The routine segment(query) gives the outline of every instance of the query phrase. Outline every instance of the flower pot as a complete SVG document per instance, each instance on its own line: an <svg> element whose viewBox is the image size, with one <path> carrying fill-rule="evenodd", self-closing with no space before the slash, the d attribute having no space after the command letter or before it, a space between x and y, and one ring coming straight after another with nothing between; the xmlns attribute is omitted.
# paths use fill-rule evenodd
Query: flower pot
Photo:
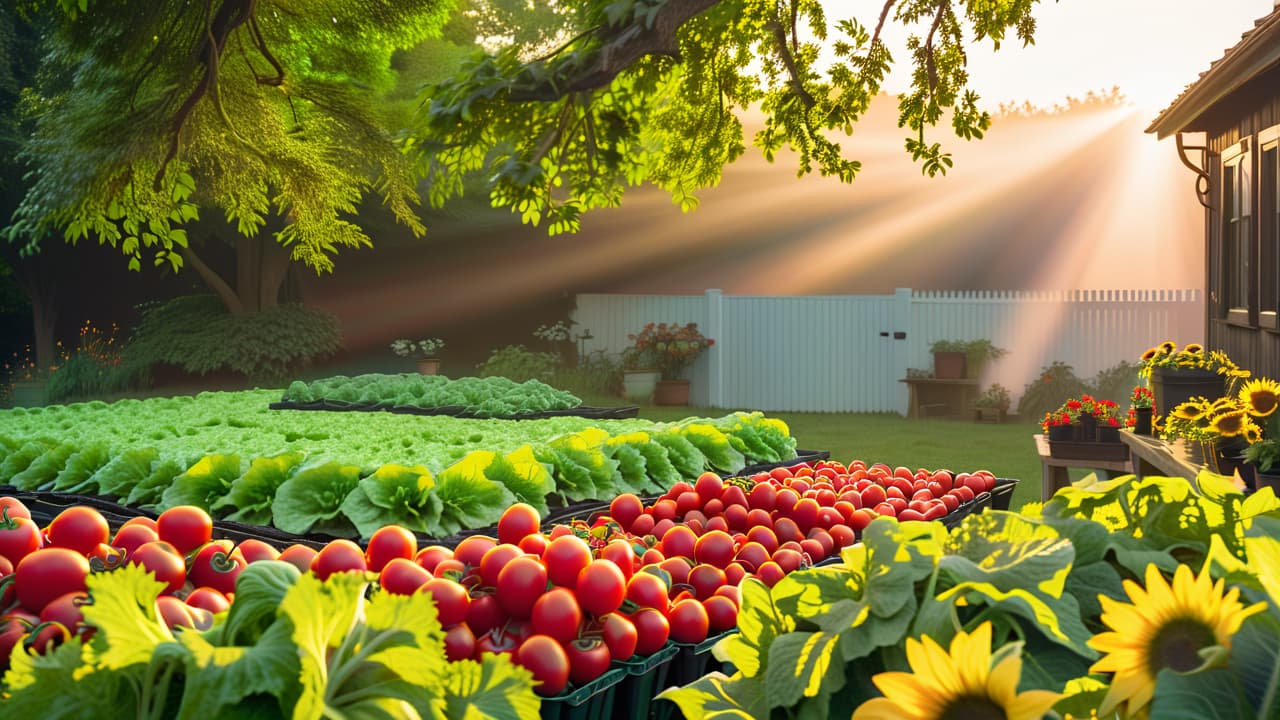
<svg viewBox="0 0 1280 720"><path fill-rule="evenodd" d="M648 402L653 393L660 376L659 372L652 370L625 370L623 374L623 395L627 400Z"/></svg>
<svg viewBox="0 0 1280 720"><path fill-rule="evenodd" d="M1095 438L1097 442L1108 443L1120 443L1120 438L1119 433L1121 428L1112 426L1097 426L1096 431Z"/></svg>
<svg viewBox="0 0 1280 720"><path fill-rule="evenodd" d="M1092 415L1082 413L1079 417L1079 422L1073 425L1076 429L1076 433L1075 440L1085 442L1094 442L1097 438L1097 423L1096 418Z"/></svg>
<svg viewBox="0 0 1280 720"><path fill-rule="evenodd" d="M1260 490L1264 487L1270 487L1275 494L1280 495L1280 474L1269 472L1265 473L1258 471L1255 466L1254 471L1254 486L1255 490ZM1274 466L1271 470L1277 470Z"/></svg>
<svg viewBox="0 0 1280 720"><path fill-rule="evenodd" d="M35 381L13 381L12 386L12 399L13 407L36 407L45 405L45 383L42 379Z"/></svg>
<svg viewBox="0 0 1280 720"><path fill-rule="evenodd" d="M689 404L689 380L659 380L656 385L653 392L653 401L655 405L668 406L684 406Z"/></svg>
<svg viewBox="0 0 1280 720"><path fill-rule="evenodd" d="M934 375L936 379L963 379L967 377L967 356L965 352L955 351L941 351L933 353L934 365Z"/></svg>
<svg viewBox="0 0 1280 720"><path fill-rule="evenodd" d="M1047 431L1048 439L1052 441L1070 441L1074 439L1075 428L1071 425L1055 425L1049 427Z"/></svg>
<svg viewBox="0 0 1280 720"><path fill-rule="evenodd" d="M1211 400L1224 396L1224 377L1213 371L1199 368L1186 368L1180 369L1159 367L1153 370L1149 383L1154 396L1155 413L1161 416L1167 416L1172 409L1194 397L1204 397Z"/></svg>
<svg viewBox="0 0 1280 720"><path fill-rule="evenodd" d="M426 358L424 359L420 359L417 363L419 373L425 375L437 375L441 361L437 358Z"/></svg>
<svg viewBox="0 0 1280 720"><path fill-rule="evenodd" d="M1148 436L1153 435L1153 408L1134 408L1135 417L1134 434Z"/></svg>

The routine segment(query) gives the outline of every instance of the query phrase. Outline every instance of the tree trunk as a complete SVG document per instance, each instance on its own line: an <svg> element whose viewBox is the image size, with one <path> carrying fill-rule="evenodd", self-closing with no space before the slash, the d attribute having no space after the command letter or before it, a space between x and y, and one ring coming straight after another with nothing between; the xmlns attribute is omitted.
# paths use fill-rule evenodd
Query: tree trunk
<svg viewBox="0 0 1280 720"><path fill-rule="evenodd" d="M184 248L181 252L184 260L220 298L229 313L234 314L266 311L279 305L280 294L290 265L290 256L288 250L272 239L259 237L247 238L240 236L234 240L236 282L234 288L190 248Z"/></svg>
<svg viewBox="0 0 1280 720"><path fill-rule="evenodd" d="M34 362L38 369L47 370L58 362L55 334L55 324L57 319L55 273L52 267L56 263L48 258L45 251L12 263L16 279L26 295L32 309L35 346Z"/></svg>

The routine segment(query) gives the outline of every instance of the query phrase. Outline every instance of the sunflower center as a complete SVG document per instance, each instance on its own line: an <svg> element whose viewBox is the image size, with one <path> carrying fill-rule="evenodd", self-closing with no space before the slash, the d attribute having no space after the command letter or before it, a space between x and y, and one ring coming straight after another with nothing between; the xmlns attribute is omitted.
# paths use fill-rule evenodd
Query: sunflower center
<svg viewBox="0 0 1280 720"><path fill-rule="evenodd" d="M1267 415L1276 410L1277 404L1280 400L1275 393L1263 390L1259 390L1254 392L1250 397L1250 402L1255 412L1261 415Z"/></svg>
<svg viewBox="0 0 1280 720"><path fill-rule="evenodd" d="M962 696L951 700L937 720L1008 720L1004 708L985 696Z"/></svg>
<svg viewBox="0 0 1280 720"><path fill-rule="evenodd" d="M1178 619L1165 624L1158 632L1149 645L1148 668L1153 678L1161 669L1168 668L1178 672L1188 672L1200 666L1204 661L1198 654L1200 650L1213 645L1216 641L1213 631L1202 622L1191 619Z"/></svg>

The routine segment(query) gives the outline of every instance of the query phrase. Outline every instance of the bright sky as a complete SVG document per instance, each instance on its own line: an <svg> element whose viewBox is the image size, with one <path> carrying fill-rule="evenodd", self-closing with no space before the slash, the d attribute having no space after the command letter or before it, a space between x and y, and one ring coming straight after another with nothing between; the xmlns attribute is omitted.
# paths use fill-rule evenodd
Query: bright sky
<svg viewBox="0 0 1280 720"><path fill-rule="evenodd" d="M1081 97L1090 90L1105 90L1117 84L1128 99L1150 115L1167 106L1189 84L1261 17L1272 12L1273 0L1042 0L1033 11L1038 22L1035 45L1023 49L1019 43L1007 41L999 53L991 53L989 41L969 54L970 77L988 109L1002 103L1029 100L1038 105L1051 106L1069 96ZM824 4L829 22L852 15L873 28L883 0L827 0ZM897 61L908 60L902 32L886 37ZM885 89L898 93L910 78L903 73Z"/></svg>

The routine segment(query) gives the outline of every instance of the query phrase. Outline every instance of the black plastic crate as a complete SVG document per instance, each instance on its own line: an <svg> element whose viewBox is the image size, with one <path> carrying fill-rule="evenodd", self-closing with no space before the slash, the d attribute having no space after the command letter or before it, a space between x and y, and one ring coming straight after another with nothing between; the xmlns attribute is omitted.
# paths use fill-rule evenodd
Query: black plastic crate
<svg viewBox="0 0 1280 720"><path fill-rule="evenodd" d="M614 718L616 692L619 685L627 676L627 670L619 668L608 670L598 678L576 689L569 689L560 695L542 698L540 713L542 720L608 720Z"/></svg>
<svg viewBox="0 0 1280 720"><path fill-rule="evenodd" d="M669 642L656 652L646 657L637 657L624 661L615 661L616 666L627 671L627 675L618 687L615 703L616 712L615 717L633 720L649 720L655 706L654 697L665 688L672 661L679 652L679 648L675 643Z"/></svg>
<svg viewBox="0 0 1280 720"><path fill-rule="evenodd" d="M991 492L991 508L995 510L1009 510L1012 497L1020 480L1011 478L997 478L995 486Z"/></svg>

